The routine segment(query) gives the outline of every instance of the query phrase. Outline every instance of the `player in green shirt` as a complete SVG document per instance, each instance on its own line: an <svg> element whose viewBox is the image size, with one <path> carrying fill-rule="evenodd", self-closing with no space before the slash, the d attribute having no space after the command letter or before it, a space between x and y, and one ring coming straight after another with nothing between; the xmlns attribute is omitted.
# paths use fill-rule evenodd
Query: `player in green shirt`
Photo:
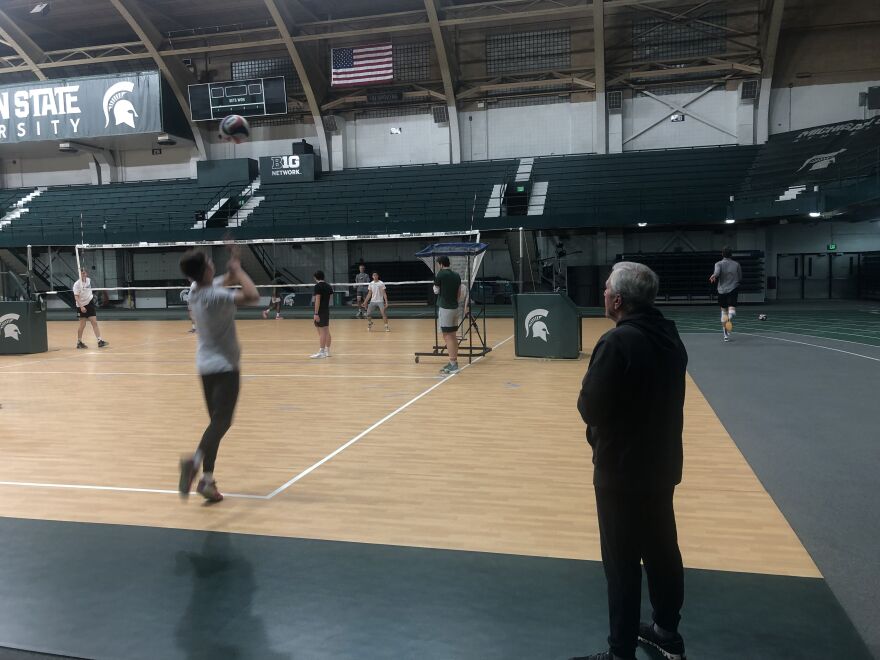
<svg viewBox="0 0 880 660"><path fill-rule="evenodd" d="M449 363L441 369L441 374L448 375L458 371L458 346L457 331L461 321L459 313L459 301L461 297L461 279L459 275L451 270L449 258L444 255L438 257L437 262L440 268L435 275L433 290L438 296L438 322L445 341L450 359Z"/></svg>

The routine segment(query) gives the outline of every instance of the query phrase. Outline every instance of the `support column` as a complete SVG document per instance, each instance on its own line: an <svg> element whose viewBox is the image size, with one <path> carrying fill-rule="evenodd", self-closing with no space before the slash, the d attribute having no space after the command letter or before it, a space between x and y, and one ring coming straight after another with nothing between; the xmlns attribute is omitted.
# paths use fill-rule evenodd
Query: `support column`
<svg viewBox="0 0 880 660"><path fill-rule="evenodd" d="M593 21L595 76L595 100L596 104L594 117L595 151L600 154L608 153L607 107L606 100L605 52L604 17L604 0L593 0Z"/></svg>
<svg viewBox="0 0 880 660"><path fill-rule="evenodd" d="M769 116L770 100L777 48L781 24L783 16L785 0L774 0L770 15L769 23L765 42L761 86L757 105L758 113L756 124L756 144L765 144L769 137Z"/></svg>

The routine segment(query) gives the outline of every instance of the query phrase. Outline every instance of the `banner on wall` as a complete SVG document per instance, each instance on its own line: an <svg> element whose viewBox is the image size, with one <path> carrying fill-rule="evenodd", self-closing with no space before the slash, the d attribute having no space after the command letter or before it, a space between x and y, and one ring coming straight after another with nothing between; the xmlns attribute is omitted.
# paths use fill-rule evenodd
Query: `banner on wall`
<svg viewBox="0 0 880 660"><path fill-rule="evenodd" d="M0 86L0 144L106 137L162 132L162 105L161 82L158 71L52 80Z"/></svg>

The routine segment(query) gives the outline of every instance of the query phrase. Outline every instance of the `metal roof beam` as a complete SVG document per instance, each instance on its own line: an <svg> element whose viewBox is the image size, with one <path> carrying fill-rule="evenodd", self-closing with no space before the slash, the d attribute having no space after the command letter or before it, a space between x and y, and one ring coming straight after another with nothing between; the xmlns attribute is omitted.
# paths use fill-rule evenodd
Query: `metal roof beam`
<svg viewBox="0 0 880 660"><path fill-rule="evenodd" d="M321 153L321 164L322 170L327 171L330 167L330 158L329 145L324 127L319 103L302 58L294 42L288 26L287 19L283 14L276 0L264 0L264 4L272 17L286 47L306 96L309 109L313 118L319 149Z"/></svg>
<svg viewBox="0 0 880 660"><path fill-rule="evenodd" d="M450 163L456 164L461 162L461 146L455 89L450 62L442 30L440 26L435 0L424 0L425 7L429 21L440 68L446 100L449 127L450 149Z"/></svg>
<svg viewBox="0 0 880 660"><path fill-rule="evenodd" d="M41 70L39 65L45 61L46 55L40 48L15 22L6 12L0 9L0 36L7 45L14 49L24 62L27 68L40 80L47 80L48 78Z"/></svg>
<svg viewBox="0 0 880 660"><path fill-rule="evenodd" d="M775 0L771 9L763 53L763 72L759 94L756 127L756 143L763 144L769 139L769 111L771 91L778 42L784 10L785 0Z"/></svg>
<svg viewBox="0 0 880 660"><path fill-rule="evenodd" d="M184 113L193 134L194 140L200 154L204 159L209 156L200 126L192 120L186 87L192 76L180 61L175 59L165 60L160 50L162 42L161 34L144 12L137 0L109 0L140 40L166 80Z"/></svg>

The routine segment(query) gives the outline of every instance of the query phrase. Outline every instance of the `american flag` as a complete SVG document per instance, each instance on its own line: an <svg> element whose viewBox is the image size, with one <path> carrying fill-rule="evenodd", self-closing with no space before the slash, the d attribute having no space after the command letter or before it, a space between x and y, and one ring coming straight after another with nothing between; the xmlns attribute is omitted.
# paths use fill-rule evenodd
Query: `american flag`
<svg viewBox="0 0 880 660"><path fill-rule="evenodd" d="M332 71L331 82L332 86L346 86L370 84L376 82L393 80L393 68L392 43L349 48L333 48L331 55L331 67Z"/></svg>

